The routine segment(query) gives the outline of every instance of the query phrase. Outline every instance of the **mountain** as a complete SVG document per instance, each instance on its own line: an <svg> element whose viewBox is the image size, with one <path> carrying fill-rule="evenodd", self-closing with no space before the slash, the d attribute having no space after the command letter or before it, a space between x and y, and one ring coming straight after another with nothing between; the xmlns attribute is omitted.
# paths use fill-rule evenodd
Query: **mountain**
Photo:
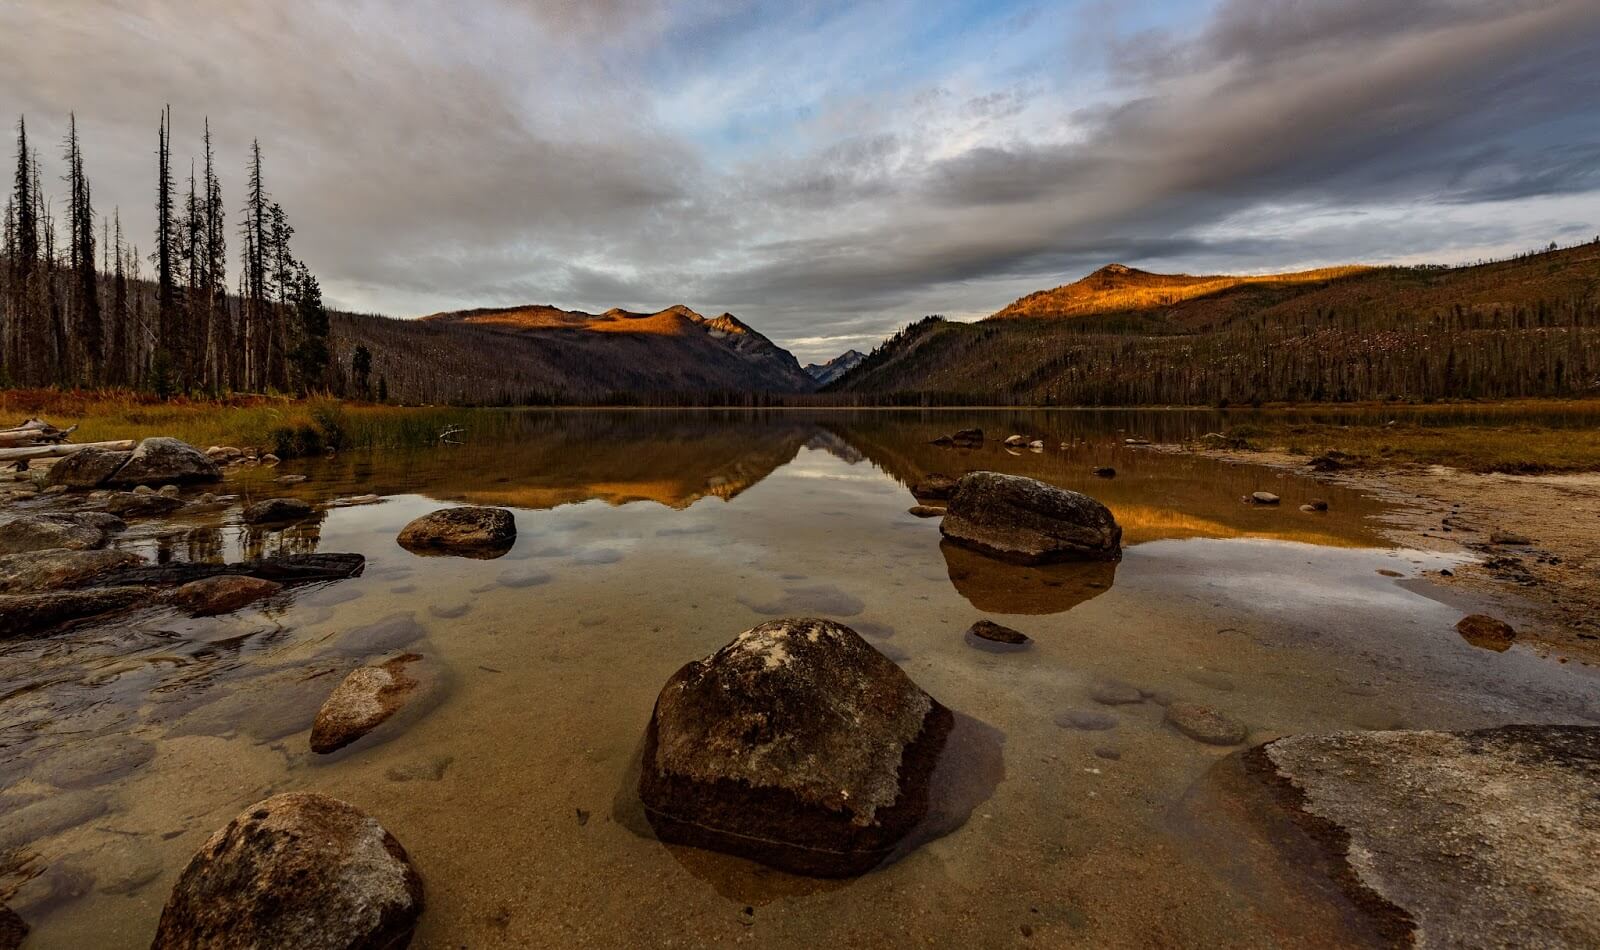
<svg viewBox="0 0 1600 950"><path fill-rule="evenodd" d="M1113 264L1065 286L1030 294L975 324L927 318L903 329L826 389L861 402L1130 405L1210 405L1257 402L1560 396L1600 393L1600 246L1599 242L1465 267L1351 267L1258 276L1160 275Z"/></svg>
<svg viewBox="0 0 1600 950"><path fill-rule="evenodd" d="M852 349L823 364L808 364L803 368L805 373L812 378L819 387L826 386L854 368L866 359L866 355L856 350Z"/></svg>
<svg viewBox="0 0 1600 950"><path fill-rule="evenodd" d="M412 321L351 314L334 315L333 333L336 356L347 365L356 345L366 345L373 355L372 379L384 378L394 398L415 402L521 403L630 401L680 401L740 394L811 392L816 386L791 354L729 313L709 319L681 304L651 314L615 309L596 314L544 305L443 312Z"/></svg>

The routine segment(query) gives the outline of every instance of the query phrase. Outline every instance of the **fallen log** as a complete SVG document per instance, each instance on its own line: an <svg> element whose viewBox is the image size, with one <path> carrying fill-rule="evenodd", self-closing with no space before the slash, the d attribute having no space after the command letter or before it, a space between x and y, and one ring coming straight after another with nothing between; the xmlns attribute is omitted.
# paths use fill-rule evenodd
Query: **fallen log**
<svg viewBox="0 0 1600 950"><path fill-rule="evenodd" d="M352 553L316 553L300 555L291 555L231 563L172 562L166 564L144 565L113 570L97 577L86 586L91 588L132 586L151 587L170 587L216 576L231 575L247 576L290 585L295 584L348 579L360 575L364 569L365 556Z"/></svg>
<svg viewBox="0 0 1600 950"><path fill-rule="evenodd" d="M115 440L101 442L0 448L0 463L45 458L64 457L86 448L98 448L113 451L131 451L135 445L135 440Z"/></svg>
<svg viewBox="0 0 1600 950"><path fill-rule="evenodd" d="M66 429L61 429L42 423L35 425L37 419L24 426L0 431L0 446L23 446L62 443L79 427L74 425Z"/></svg>

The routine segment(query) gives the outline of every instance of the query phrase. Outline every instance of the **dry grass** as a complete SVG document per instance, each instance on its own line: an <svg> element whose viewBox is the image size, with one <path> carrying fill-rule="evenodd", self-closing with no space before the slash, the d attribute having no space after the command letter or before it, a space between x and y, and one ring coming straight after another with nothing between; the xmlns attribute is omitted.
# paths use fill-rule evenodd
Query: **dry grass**
<svg viewBox="0 0 1600 950"><path fill-rule="evenodd" d="M297 400L250 396L213 400L180 398L165 402L141 393L38 390L0 390L0 422L13 423L31 417L42 417L60 426L79 425L71 440L88 442L170 435L203 449L212 445L253 446L285 456L311 453L327 448L393 448L432 444L447 426L470 425L475 432L503 426L508 411L434 407L403 407L350 403L332 399Z"/></svg>

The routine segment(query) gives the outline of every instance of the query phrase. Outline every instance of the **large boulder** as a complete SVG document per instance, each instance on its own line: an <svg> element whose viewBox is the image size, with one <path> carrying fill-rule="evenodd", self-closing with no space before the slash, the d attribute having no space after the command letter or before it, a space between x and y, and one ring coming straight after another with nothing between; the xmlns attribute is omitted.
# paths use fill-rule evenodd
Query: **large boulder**
<svg viewBox="0 0 1600 950"><path fill-rule="evenodd" d="M1025 477L989 472L974 472L961 477L941 526L941 533L952 542L1004 560L1027 564L1069 560L1115 560L1121 557L1121 529L1106 506L1088 496Z"/></svg>
<svg viewBox="0 0 1600 950"><path fill-rule="evenodd" d="M1243 893L1294 891L1288 898L1314 909L1335 908L1361 932L1327 943L1433 947L1600 947L1600 837L1596 793L1600 786L1600 726L1518 725L1466 732L1382 731L1289 736L1223 759L1185 798L1196 828L1216 838L1214 852L1240 863L1229 871Z"/></svg>
<svg viewBox="0 0 1600 950"><path fill-rule="evenodd" d="M0 556L0 593L26 593L50 591L74 587L113 570L138 565L144 560L132 552L114 549L87 550L54 549L42 551Z"/></svg>
<svg viewBox="0 0 1600 950"><path fill-rule="evenodd" d="M196 950L223 947L257 950L292 947L298 950L397 950L408 945L423 907L423 885L401 844L374 819L347 803L318 793L294 792L276 795L249 807L204 844L183 870L161 915L152 950Z"/></svg>
<svg viewBox="0 0 1600 950"><path fill-rule="evenodd" d="M132 456L131 451L117 451L95 448L83 448L60 460L50 467L47 478L48 485L61 485L71 489L91 490L105 484L122 468Z"/></svg>
<svg viewBox="0 0 1600 950"><path fill-rule="evenodd" d="M662 840L732 853L796 873L832 877L860 874L882 862L929 811L929 779L953 723L953 715L854 631L831 621L810 618L773 620L745 632L716 653L682 667L662 688L647 732L639 790L650 823Z"/></svg>
<svg viewBox="0 0 1600 950"><path fill-rule="evenodd" d="M321 754L331 753L361 738L400 710L417 690L419 682L404 669L422 658L416 653L406 653L380 664L359 667L351 672L335 688L317 714L310 737L310 746L313 752Z"/></svg>
<svg viewBox="0 0 1600 950"><path fill-rule="evenodd" d="M221 479L221 471L214 461L198 450L178 439L167 437L151 437L143 440L136 446L126 463L107 480L106 484L117 486L158 485L173 483L215 481Z"/></svg>
<svg viewBox="0 0 1600 950"><path fill-rule="evenodd" d="M497 557L510 549L516 538L515 521L512 512L504 508L463 506L438 510L413 520L402 529L396 541L403 547L418 554L453 554L474 557Z"/></svg>
<svg viewBox="0 0 1600 950"><path fill-rule="evenodd" d="M19 554L54 549L87 550L101 547L107 541L106 529L91 521L83 521L67 516L35 515L17 515L0 521L0 554Z"/></svg>

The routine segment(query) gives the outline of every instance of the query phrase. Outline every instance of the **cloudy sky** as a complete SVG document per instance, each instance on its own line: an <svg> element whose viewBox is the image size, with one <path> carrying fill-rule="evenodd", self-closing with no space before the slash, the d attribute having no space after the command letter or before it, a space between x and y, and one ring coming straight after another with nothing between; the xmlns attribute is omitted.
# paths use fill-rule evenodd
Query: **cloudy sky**
<svg viewBox="0 0 1600 950"><path fill-rule="evenodd" d="M1081 2L484 0L0 0L0 115L26 114L55 175L67 111L75 109L100 210L118 206L133 237L149 244L158 111L172 103L180 159L198 150L202 118L212 119L230 210L241 204L244 155L252 136L262 140L269 187L297 225L297 247L340 306L406 316L467 306L541 302L592 310L688 304L705 313L731 310L808 360L862 347L925 312L972 318L1114 260L1158 270L1257 272L1343 262L1459 262L1600 232L1600 1L1584 0L1088 0Z"/></svg>

